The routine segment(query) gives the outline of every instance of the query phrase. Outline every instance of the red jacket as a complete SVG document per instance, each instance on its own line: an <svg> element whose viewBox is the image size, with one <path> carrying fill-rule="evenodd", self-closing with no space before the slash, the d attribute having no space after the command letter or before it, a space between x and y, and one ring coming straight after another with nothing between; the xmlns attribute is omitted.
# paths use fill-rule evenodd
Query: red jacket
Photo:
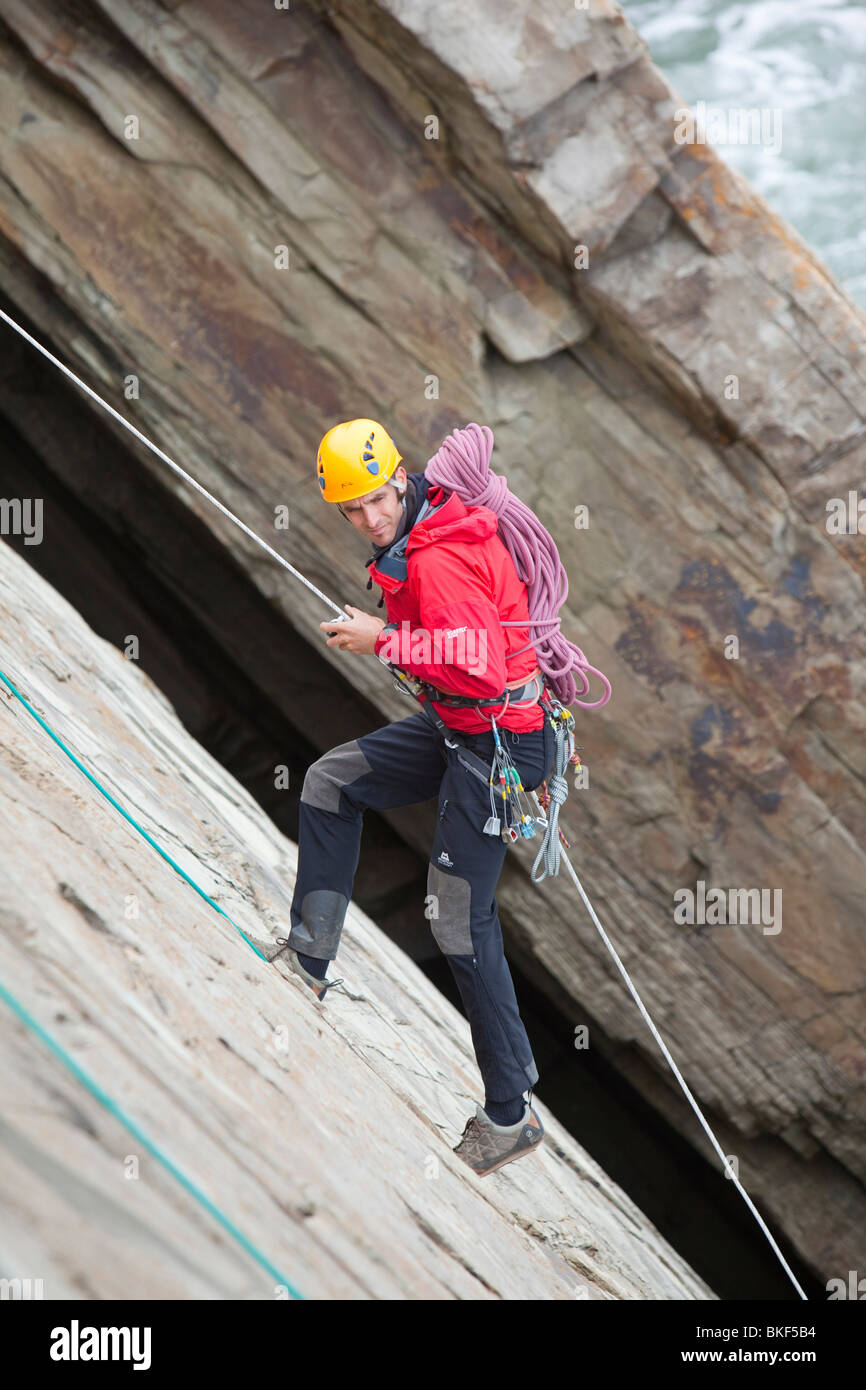
<svg viewBox="0 0 866 1390"><path fill-rule="evenodd" d="M529 626L502 627L499 620L529 619L527 591L498 532L496 513L484 506L467 508L456 494L431 483L426 496L432 508L444 503L434 515L423 518L411 529L406 546L407 569L405 582L370 565L370 577L382 587L388 620L402 625L399 633L379 633L374 649L406 672L450 693L485 698L501 694L509 683L528 680L539 667L532 646L510 661L509 654L527 646L531 633ZM452 729L471 733L490 731L490 718L469 707L453 707L433 701L434 708ZM518 732L540 729L546 716L537 703L499 715L502 705L489 706L501 727Z"/></svg>

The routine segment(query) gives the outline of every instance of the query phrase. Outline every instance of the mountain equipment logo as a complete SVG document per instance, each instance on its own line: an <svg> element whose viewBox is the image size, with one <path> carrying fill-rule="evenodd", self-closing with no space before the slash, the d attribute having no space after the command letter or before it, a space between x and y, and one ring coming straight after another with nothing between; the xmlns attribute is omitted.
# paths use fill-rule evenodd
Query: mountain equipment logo
<svg viewBox="0 0 866 1390"><path fill-rule="evenodd" d="M448 855L447 851L443 850L438 857L438 862L448 867L453 867L453 862Z"/></svg>

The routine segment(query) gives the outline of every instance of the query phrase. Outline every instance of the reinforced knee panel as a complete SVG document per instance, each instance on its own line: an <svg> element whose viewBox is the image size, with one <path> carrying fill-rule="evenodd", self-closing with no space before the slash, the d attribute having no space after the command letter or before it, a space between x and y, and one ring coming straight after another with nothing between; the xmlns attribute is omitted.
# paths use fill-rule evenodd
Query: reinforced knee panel
<svg viewBox="0 0 866 1390"><path fill-rule="evenodd" d="M309 767L305 776L300 800L323 811L340 812L340 793L344 787L353 783L373 769L356 739L340 745L326 753Z"/></svg>
<svg viewBox="0 0 866 1390"><path fill-rule="evenodd" d="M441 951L446 955L472 955L474 951L470 927L471 885L468 880L457 875L444 873L432 860L428 865L427 892L437 898L438 916L430 918L432 933Z"/></svg>

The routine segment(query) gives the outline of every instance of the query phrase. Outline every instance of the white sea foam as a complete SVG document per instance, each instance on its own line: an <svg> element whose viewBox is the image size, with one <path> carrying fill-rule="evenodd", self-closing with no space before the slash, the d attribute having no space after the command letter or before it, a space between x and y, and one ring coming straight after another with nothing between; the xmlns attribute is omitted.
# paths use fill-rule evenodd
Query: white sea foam
<svg viewBox="0 0 866 1390"><path fill-rule="evenodd" d="M651 56L685 104L693 108L699 100L723 108L768 108L781 111L783 136L779 151L759 143L718 145L720 155L740 171L815 250L852 298L866 308L866 7L861 0L665 0L620 0L624 13L649 45Z"/></svg>

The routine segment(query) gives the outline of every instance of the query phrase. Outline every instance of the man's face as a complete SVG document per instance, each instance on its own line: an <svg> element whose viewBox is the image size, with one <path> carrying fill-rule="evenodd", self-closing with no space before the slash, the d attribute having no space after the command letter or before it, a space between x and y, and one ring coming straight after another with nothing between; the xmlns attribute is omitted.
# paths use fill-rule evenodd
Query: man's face
<svg viewBox="0 0 866 1390"><path fill-rule="evenodd" d="M391 481L406 485L407 477L405 466L400 465L387 483L365 495L339 504L344 515L348 517L352 524L377 547L390 543L396 533L402 513L402 499Z"/></svg>

